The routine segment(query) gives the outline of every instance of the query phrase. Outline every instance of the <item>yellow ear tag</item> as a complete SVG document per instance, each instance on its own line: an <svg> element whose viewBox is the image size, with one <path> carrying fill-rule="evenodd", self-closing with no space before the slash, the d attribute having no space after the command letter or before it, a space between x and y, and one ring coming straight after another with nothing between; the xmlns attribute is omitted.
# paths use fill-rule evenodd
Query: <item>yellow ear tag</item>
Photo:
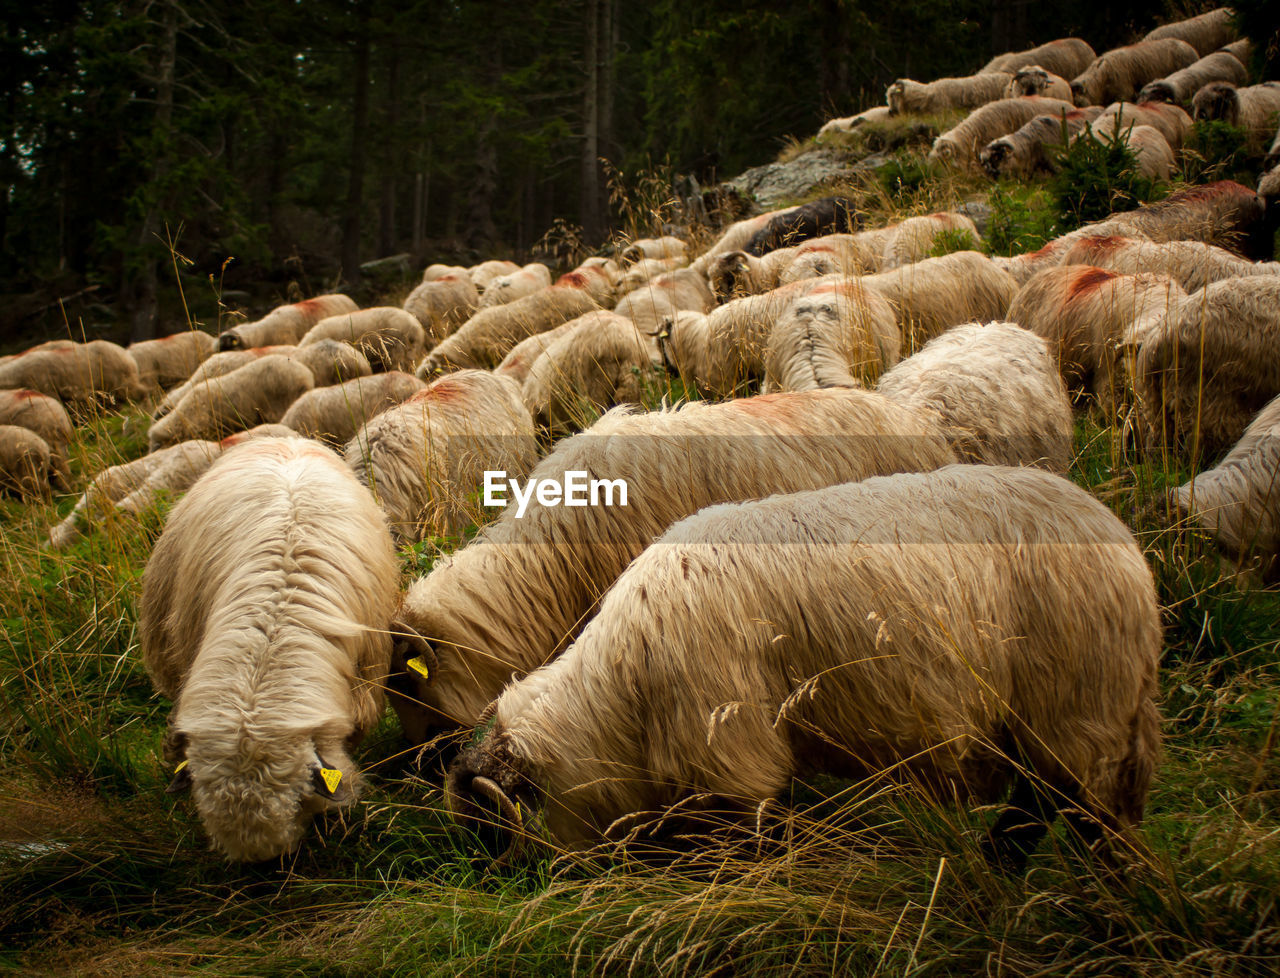
<svg viewBox="0 0 1280 978"><path fill-rule="evenodd" d="M175 774L179 773L185 769L188 765L188 760L184 758L177 766L174 771Z"/></svg>
<svg viewBox="0 0 1280 978"><path fill-rule="evenodd" d="M415 657L406 661L406 666L418 673L424 678L429 678L429 670L427 665L422 657Z"/></svg>
<svg viewBox="0 0 1280 978"><path fill-rule="evenodd" d="M330 793L335 793L342 779L342 773L339 769L321 768L320 773Z"/></svg>

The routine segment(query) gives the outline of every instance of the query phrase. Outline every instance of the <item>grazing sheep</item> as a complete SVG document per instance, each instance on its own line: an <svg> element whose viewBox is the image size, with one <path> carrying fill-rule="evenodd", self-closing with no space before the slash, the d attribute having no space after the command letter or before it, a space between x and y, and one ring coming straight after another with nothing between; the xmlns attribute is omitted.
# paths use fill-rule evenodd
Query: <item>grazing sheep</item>
<svg viewBox="0 0 1280 978"><path fill-rule="evenodd" d="M1175 166L1173 150L1160 131L1151 126L1143 125L1133 125L1131 121L1127 126L1116 117L1101 118L1094 128L1086 127L1076 138L1090 138L1104 144L1117 140L1127 146L1132 153L1140 173L1148 179L1168 181L1171 177Z"/></svg>
<svg viewBox="0 0 1280 978"><path fill-rule="evenodd" d="M835 233L852 233L859 229L865 219L850 198L831 196L812 201L773 217L750 238L742 250L751 255L758 257L777 248L795 245L803 241Z"/></svg>
<svg viewBox="0 0 1280 978"><path fill-rule="evenodd" d="M927 258L938 242L938 237L945 234L967 237L969 247L976 248L982 239L972 219L962 214L951 212L940 212L905 219L894 226L894 232L886 242L880 267L886 270L914 263Z"/></svg>
<svg viewBox="0 0 1280 978"><path fill-rule="evenodd" d="M242 324L225 331L219 336L218 349L223 350L248 349L272 345L296 344L309 329L324 318L357 311L357 306L350 297L340 294L327 294L300 302L277 307L260 320Z"/></svg>
<svg viewBox="0 0 1280 978"><path fill-rule="evenodd" d="M170 412L193 388L218 377L224 376L261 357L275 354L291 356L297 348L292 345L255 348L251 350L234 350L217 352L201 363L185 382L169 390L151 414L152 421L158 420Z"/></svg>
<svg viewBox="0 0 1280 978"><path fill-rule="evenodd" d="M478 310L479 294L465 269L459 272L450 272L420 284L404 299L403 308L417 319L424 331L424 343L426 347L433 347L460 328Z"/></svg>
<svg viewBox="0 0 1280 978"><path fill-rule="evenodd" d="M124 348L107 341L95 340L88 343L50 346L46 344L18 355L0 365L0 389L30 389L60 399L73 416L85 415L96 407L141 399L150 392L141 382L137 364Z"/></svg>
<svg viewBox="0 0 1280 978"><path fill-rule="evenodd" d="M345 447L345 459L361 483L369 487L385 513L397 543L416 542L430 535L454 533L483 516L468 496L483 483L485 470L506 470L514 477L521 477L537 462L538 450L531 419L513 382L485 371L465 370L441 377L400 404L371 418Z"/></svg>
<svg viewBox="0 0 1280 978"><path fill-rule="evenodd" d="M719 255L725 252L744 250L755 234L767 226L773 219L783 217L797 209L792 207L763 213L736 222L730 225L710 247L690 263L690 267L704 275L708 273L711 262Z"/></svg>
<svg viewBox="0 0 1280 978"><path fill-rule="evenodd" d="M985 172L994 180L1004 176L1030 177L1035 173L1054 169L1046 151L1048 147L1062 147L1102 113L1101 107L1077 109L1064 115L1039 115L1014 132L988 143L979 153L979 162Z"/></svg>
<svg viewBox="0 0 1280 978"><path fill-rule="evenodd" d="M463 275L470 278L470 271L467 267L437 263L432 263L425 268L423 272L421 282L425 283L437 280L443 277L451 275Z"/></svg>
<svg viewBox="0 0 1280 978"><path fill-rule="evenodd" d="M1252 59L1254 48L1252 42L1247 38L1243 38L1223 46L1219 49L1235 57L1244 65L1248 67Z"/></svg>
<svg viewBox="0 0 1280 978"><path fill-rule="evenodd" d="M311 371L316 388L339 384L356 377L367 376L373 372L369 361L362 352L347 342L331 339L321 339L305 346L300 345L286 355L291 359L307 367Z"/></svg>
<svg viewBox="0 0 1280 978"><path fill-rule="evenodd" d="M1000 72L1013 73L1024 67L1037 65L1064 78L1073 78L1088 67L1096 58L1095 50L1082 39L1071 37L1051 41L1037 47L1023 51L1006 53L995 57L983 67L982 72Z"/></svg>
<svg viewBox="0 0 1280 978"><path fill-rule="evenodd" d="M126 348L137 364L140 382L147 388L165 390L184 382L201 363L217 351L218 342L215 337L200 330L193 329L156 339L132 343Z"/></svg>
<svg viewBox="0 0 1280 978"><path fill-rule="evenodd" d="M1177 310L1149 331L1138 351L1135 382L1142 418L1151 444L1171 444L1183 448L1194 460L1207 461L1218 457L1238 441L1252 418L1280 391L1280 275L1222 279L1190 294Z"/></svg>
<svg viewBox="0 0 1280 978"><path fill-rule="evenodd" d="M438 345L423 361L415 372L420 379L428 379L440 372L468 368L492 368L520 341L532 335L543 332L600 307L585 287L561 279L557 284L510 303L479 310L455 332Z"/></svg>
<svg viewBox="0 0 1280 978"><path fill-rule="evenodd" d="M823 279L809 279L782 286L767 293L730 300L705 316L690 312L679 313L665 322L665 330L658 334L665 362L687 383L694 386L706 397L732 397L744 384L762 379L764 375L764 354L770 330L792 301L823 283Z"/></svg>
<svg viewBox="0 0 1280 978"><path fill-rule="evenodd" d="M362 781L349 752L377 724L383 708L382 682L389 664L390 637L386 629L397 599L398 567L386 526L373 500L330 449L303 439L261 439L225 452L172 511L144 572L138 619L143 662L156 690L173 701L163 750L167 761L181 764L170 791L188 787L213 846L232 860L259 861L285 855L297 846L314 814L356 801Z"/></svg>
<svg viewBox="0 0 1280 978"><path fill-rule="evenodd" d="M794 300L769 333L764 355L765 371L764 391L804 391L836 386L849 387L873 386L883 372L900 360L901 338L893 307L876 291L865 289L853 279L825 284Z"/></svg>
<svg viewBox="0 0 1280 978"><path fill-rule="evenodd" d="M963 77L945 77L924 84L905 77L897 79L885 90L889 117L908 113L933 113L951 109L973 109L1002 98L1012 75L1002 72L991 72Z"/></svg>
<svg viewBox="0 0 1280 978"><path fill-rule="evenodd" d="M281 438L302 437L297 432L278 424L264 424L227 437L218 442L201 440L184 441L163 451L164 457L146 476L139 487L115 502L115 508L119 511L137 516L154 507L163 494L177 494L187 491L208 469L221 454L238 445L257 438Z"/></svg>
<svg viewBox="0 0 1280 978"><path fill-rule="evenodd" d="M1177 38L1189 44L1202 56L1231 43L1239 36L1233 22L1234 12L1230 7L1221 7L1200 15L1160 26L1147 33L1142 40L1158 40L1166 38Z"/></svg>
<svg viewBox="0 0 1280 978"><path fill-rule="evenodd" d="M1068 387L1092 392L1108 414L1125 398L1128 379L1120 361L1134 351L1157 323L1177 310L1187 293L1168 275L1149 273L1123 274L1092 266L1071 264L1044 269L1019 290L1009 308L1008 318L1044 339Z"/></svg>
<svg viewBox="0 0 1280 978"><path fill-rule="evenodd" d="M506 260L489 260L477 264L468 269L469 276L478 293L483 294L495 279L500 277L518 272L522 267L516 263Z"/></svg>
<svg viewBox="0 0 1280 978"><path fill-rule="evenodd" d="M631 243L621 252L620 259L624 265L631 265L645 259L659 259L686 258L687 244L678 237L668 235L657 238L639 239Z"/></svg>
<svg viewBox="0 0 1280 978"><path fill-rule="evenodd" d="M1261 155L1277 130L1277 122L1280 117L1280 82L1273 82L1241 88L1222 81L1208 84L1195 93L1193 100L1193 115L1196 120L1219 120L1245 130L1247 151L1252 155Z"/></svg>
<svg viewBox="0 0 1280 978"><path fill-rule="evenodd" d="M1204 56L1189 66L1144 86L1138 96L1139 103L1149 102L1188 103L1200 89L1213 82L1224 82L1236 86L1244 84L1247 80L1248 73L1242 62L1224 49Z"/></svg>
<svg viewBox="0 0 1280 978"><path fill-rule="evenodd" d="M1149 126L1157 129L1175 152L1180 150L1193 124L1191 118L1181 107L1163 102L1135 103L1126 102L1115 102L1105 108L1091 125L1094 136L1104 133L1112 135L1132 127Z"/></svg>
<svg viewBox="0 0 1280 978"><path fill-rule="evenodd" d="M936 138L927 158L960 167L976 165L979 151L993 140L1016 131L1036 116L1047 114L1061 116L1075 108L1069 102L1037 96L1026 96L1012 99L1000 99L978 108L952 129Z"/></svg>
<svg viewBox="0 0 1280 978"><path fill-rule="evenodd" d="M583 315L544 332L535 334L523 340L513 348L493 370L496 375L509 377L522 387L532 366L546 349L555 341L584 322L594 322L605 323L612 320L614 312L606 310L597 310Z"/></svg>
<svg viewBox="0 0 1280 978"><path fill-rule="evenodd" d="M363 354L372 369L378 371L412 371L425 353L426 335L422 325L415 316L404 309L384 306L328 318L314 325L298 343L299 351L325 339L342 341L353 346Z"/></svg>
<svg viewBox="0 0 1280 978"><path fill-rule="evenodd" d="M1010 321L958 325L930 341L921 350L885 373L876 389L886 397L940 426L961 461L998 465L1032 465L1065 474L1072 460L1073 419L1065 385L1043 339Z"/></svg>
<svg viewBox="0 0 1280 978"><path fill-rule="evenodd" d="M1194 63L1201 56L1190 44L1173 37L1167 37L1162 39L1142 41L1135 44L1110 50L1101 55L1087 68L1073 79L1071 86L1075 105L1081 107L1131 99L1148 83L1171 74Z"/></svg>
<svg viewBox="0 0 1280 978"><path fill-rule="evenodd" d="M339 449L352 439L364 424L377 414L402 402L426 386L410 373L390 371L375 375L358 377L342 384L316 388L301 395L282 417L280 423L304 436L318 439Z"/></svg>
<svg viewBox="0 0 1280 978"><path fill-rule="evenodd" d="M656 333L662 320L682 310L706 312L715 306L715 298L705 276L686 268L663 274L624 296L614 308L615 312L630 319L638 330L647 334Z"/></svg>
<svg viewBox="0 0 1280 978"><path fill-rule="evenodd" d="M1103 232L1101 227L1081 229L1079 236L1095 236L1100 233L1134 235L1158 242L1188 239L1214 245L1254 258L1268 258L1271 254L1270 231L1266 228L1265 207L1258 193L1233 181L1220 181L1211 184L1181 188L1160 201L1143 205L1136 209L1112 215L1105 223L1111 229Z"/></svg>
<svg viewBox="0 0 1280 978"><path fill-rule="evenodd" d="M620 273L615 263L610 260L598 258L589 258L576 268L558 278L553 285L582 289L601 307L610 307L616 298L616 288Z"/></svg>
<svg viewBox="0 0 1280 978"><path fill-rule="evenodd" d="M882 122L888 120L893 114L888 105L873 107L851 116L831 119L824 123L817 133L818 137L840 132L850 132L863 125L870 122Z"/></svg>
<svg viewBox="0 0 1280 978"><path fill-rule="evenodd" d="M532 262L513 272L499 276L490 281L480 298L477 310L507 304L532 294L550 286L551 282L550 270L542 263Z"/></svg>
<svg viewBox="0 0 1280 978"><path fill-rule="evenodd" d="M0 390L0 425L14 425L27 428L37 434L48 446L50 453L50 461L58 478L64 483L70 484L70 472L67 459L68 447L74 436L74 427L66 410L58 399L30 389Z"/></svg>
<svg viewBox="0 0 1280 978"><path fill-rule="evenodd" d="M6 364L20 357L33 353L54 350L71 349L81 345L70 339L56 339L46 341L24 350L17 354L0 356L0 365Z"/></svg>
<svg viewBox="0 0 1280 978"><path fill-rule="evenodd" d="M1012 98L1030 95L1044 96L1070 102L1072 98L1070 83L1064 78L1045 69L1037 64L1019 68L1010 80L1003 93L1002 98Z"/></svg>
<svg viewBox="0 0 1280 978"><path fill-rule="evenodd" d="M970 322L981 322L1003 319L1018 287L1014 279L985 256L973 251L965 251L925 260L861 279L861 285L880 293L894 308L901 334L904 354L910 354L950 327Z"/></svg>
<svg viewBox="0 0 1280 978"><path fill-rule="evenodd" d="M23 499L50 498L51 483L64 484L62 475L56 466L49 444L32 429L16 425L0 424L0 490L5 490Z"/></svg>
<svg viewBox="0 0 1280 978"><path fill-rule="evenodd" d="M661 358L653 336L638 329L629 318L615 313L600 313L581 317L576 326L551 342L532 365L522 387L522 399L535 423L558 435L583 428L587 420L618 404L639 402L646 388L653 383L653 371L661 365Z"/></svg>
<svg viewBox="0 0 1280 978"><path fill-rule="evenodd" d="M1170 275L1188 294L1210 283L1224 279L1248 276L1280 277L1280 262L1254 263L1241 259L1224 249L1195 241L1176 240L1158 243L1129 237L1106 235L1097 237L1084 236L1076 239L1062 255L1061 263L1092 265L1125 274L1148 272Z"/></svg>
<svg viewBox="0 0 1280 978"><path fill-rule="evenodd" d="M1260 558L1265 580L1274 581L1280 568L1280 397L1272 399L1251 422L1238 442L1217 466L1200 474L1170 494L1171 505L1181 520L1188 520L1210 532L1223 552L1241 564L1255 556Z"/></svg>
<svg viewBox="0 0 1280 978"><path fill-rule="evenodd" d="M397 642L391 696L410 741L422 743L436 730L471 726L512 677L530 671L556 655L584 625L595 604L627 565L672 524L708 505L834 485L879 474L933 469L955 460L939 431L872 391L831 389L732 400L721 404L691 403L675 409L638 415L616 408L585 432L565 440L531 473L531 478L564 481L568 472L585 471L598 480L621 480L628 488L627 504L561 508L532 500L521 518L513 504L471 544L436 562L431 572L408 587L400 613L401 621L426 642ZM423 656L429 665L427 676L402 669L408 656Z"/></svg>
<svg viewBox="0 0 1280 978"><path fill-rule="evenodd" d="M720 253L711 264L706 279L716 302L721 303L748 295L758 295L776 288L781 282L781 277L799 253L799 245L771 250L761 257L756 257L745 251L735 251Z"/></svg>
<svg viewBox="0 0 1280 978"><path fill-rule="evenodd" d="M1163 643L1158 601L1150 570L1130 531L1099 501L1061 477L1029 469L953 465L935 472L901 475L708 509L672 527L619 577L576 642L558 659L501 692L479 743L460 754L448 771L445 797L454 816L494 821L522 837L524 812L536 813L553 845L574 849L625 833L636 817L706 793L694 806L753 818L797 776L819 773L912 784L937 803L999 802L1012 783L1008 805L989 831L988 857L1018 870L1060 810L1087 841L1139 823L1160 751L1157 666Z"/></svg>
<svg viewBox="0 0 1280 978"><path fill-rule="evenodd" d="M883 253L892 233L886 234L881 231L866 231L855 234L830 235L809 240L796 247L791 260L781 272L778 284L783 285L802 280L830 275L855 276L879 271L883 266Z"/></svg>
<svg viewBox="0 0 1280 978"><path fill-rule="evenodd" d="M152 424L148 432L150 451L190 439L216 440L259 424L278 422L297 398L315 386L312 372L301 363L282 355L274 354L259 358L223 376L193 387L171 412Z"/></svg>
<svg viewBox="0 0 1280 978"><path fill-rule="evenodd" d="M641 259L630 265L620 274L616 288L616 295L620 299L636 289L641 287L660 275L686 267L688 263L686 258L680 256L669 258Z"/></svg>

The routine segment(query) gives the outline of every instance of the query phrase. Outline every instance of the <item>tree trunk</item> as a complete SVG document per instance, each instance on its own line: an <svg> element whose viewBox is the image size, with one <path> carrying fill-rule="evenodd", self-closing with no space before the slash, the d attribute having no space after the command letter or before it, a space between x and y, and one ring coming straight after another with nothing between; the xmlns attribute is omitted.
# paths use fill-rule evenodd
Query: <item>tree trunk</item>
<svg viewBox="0 0 1280 978"><path fill-rule="evenodd" d="M385 138L381 143L383 160L381 186L380 229L379 240L381 257L393 254L398 250L396 230L397 178L400 155L396 150L400 145L399 45L392 41L388 55L387 84L385 111Z"/></svg>
<svg viewBox="0 0 1280 978"><path fill-rule="evenodd" d="M600 202L600 80L600 47L602 7L608 0L587 0L584 18L584 71L583 134L581 164L580 205L580 221L585 241L594 246L603 236Z"/></svg>
<svg viewBox="0 0 1280 978"><path fill-rule="evenodd" d="M163 6L157 69L155 131L156 154L151 175L151 185L147 190L148 204L137 237L139 268L127 292L132 312L130 338L132 342L154 338L157 331L158 258L154 257L157 251L162 213L168 194L165 185L168 177L170 161L178 15L177 7L171 1Z"/></svg>
<svg viewBox="0 0 1280 978"><path fill-rule="evenodd" d="M359 267L363 187L367 155L366 151L370 52L370 33L369 29L371 0L361 0L357 8L358 27L355 45L352 138L349 159L349 177L347 194L343 215L343 230L341 264L343 278L351 285L360 281Z"/></svg>

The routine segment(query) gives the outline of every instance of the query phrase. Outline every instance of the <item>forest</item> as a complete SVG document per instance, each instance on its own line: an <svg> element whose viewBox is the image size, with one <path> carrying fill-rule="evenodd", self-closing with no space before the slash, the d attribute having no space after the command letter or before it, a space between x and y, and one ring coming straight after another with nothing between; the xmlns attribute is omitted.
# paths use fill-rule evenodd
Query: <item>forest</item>
<svg viewBox="0 0 1280 978"><path fill-rule="evenodd" d="M0 343L66 334L58 303L121 341L170 333L181 319L175 278L280 297L291 279L310 292L325 284L358 285L364 262L407 252L413 263L528 255L558 220L597 247L620 216L611 204L644 174L658 174L677 195L688 195L774 156L787 137L808 136L826 119L879 103L893 78L965 74L994 52L1026 47L1048 36L1081 36L1100 50L1115 38L1139 35L1170 11L1148 0L1085 5L1064 0L914 0L882 7L851 0L814 0L782 10L765 3L590 0L514 3L337 0L228 4L198 0L56 1L6 5L0 49L0 183ZM1267 29L1266 0L1248 0L1240 11Z"/></svg>

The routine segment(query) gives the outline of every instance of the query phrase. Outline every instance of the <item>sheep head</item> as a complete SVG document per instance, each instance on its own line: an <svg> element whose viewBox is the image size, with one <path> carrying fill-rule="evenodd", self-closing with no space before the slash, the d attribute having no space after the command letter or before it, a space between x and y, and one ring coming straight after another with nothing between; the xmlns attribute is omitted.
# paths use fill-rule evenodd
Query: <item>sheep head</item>
<svg viewBox="0 0 1280 978"><path fill-rule="evenodd" d="M1001 174L1011 148L1007 140L1001 139L990 142L981 152L979 156L980 163L985 172L993 179L998 179Z"/></svg>
<svg viewBox="0 0 1280 978"><path fill-rule="evenodd" d="M526 813L540 808L541 797L513 752L507 734L490 731L483 741L460 754L450 766L446 779L445 792L447 808L454 819L481 827L497 828L502 839L502 848L491 868L501 868L509 865L521 855L531 838L526 825Z"/></svg>

